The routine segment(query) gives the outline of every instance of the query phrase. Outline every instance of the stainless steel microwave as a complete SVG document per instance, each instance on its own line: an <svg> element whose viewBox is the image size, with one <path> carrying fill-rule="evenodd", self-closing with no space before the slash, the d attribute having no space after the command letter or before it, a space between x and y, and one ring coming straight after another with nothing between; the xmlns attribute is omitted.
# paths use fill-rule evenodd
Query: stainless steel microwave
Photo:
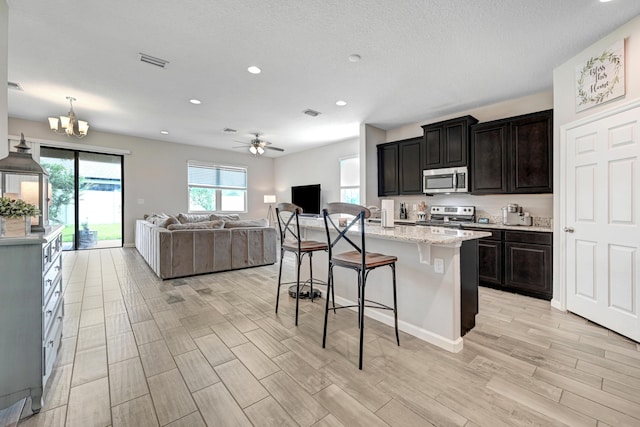
<svg viewBox="0 0 640 427"><path fill-rule="evenodd" d="M431 169L423 171L423 192L428 194L437 193L455 193L468 192L468 171L467 167L456 167L452 168Z"/></svg>

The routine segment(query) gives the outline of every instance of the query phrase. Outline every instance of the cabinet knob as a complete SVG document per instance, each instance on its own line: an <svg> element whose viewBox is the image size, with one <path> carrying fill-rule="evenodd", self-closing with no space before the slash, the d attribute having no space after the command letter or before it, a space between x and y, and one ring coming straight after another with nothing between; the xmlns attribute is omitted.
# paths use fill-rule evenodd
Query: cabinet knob
<svg viewBox="0 0 640 427"><path fill-rule="evenodd" d="M59 296L60 295L60 291L56 291L54 294L54 295Z"/></svg>
<svg viewBox="0 0 640 427"><path fill-rule="evenodd" d="M568 233L573 233L575 231L573 227L564 227L564 231Z"/></svg>
<svg viewBox="0 0 640 427"><path fill-rule="evenodd" d="M52 283L52 279L47 279L47 280L46 282L49 287Z"/></svg>
<svg viewBox="0 0 640 427"><path fill-rule="evenodd" d="M56 265L55 267L56 271L60 271L61 267L62 266Z"/></svg>
<svg viewBox="0 0 640 427"><path fill-rule="evenodd" d="M54 342L55 341L51 340L47 343L49 344L47 345L52 347L54 344Z"/></svg>
<svg viewBox="0 0 640 427"><path fill-rule="evenodd" d="M46 313L47 316L50 316L52 314L52 310L47 310Z"/></svg>

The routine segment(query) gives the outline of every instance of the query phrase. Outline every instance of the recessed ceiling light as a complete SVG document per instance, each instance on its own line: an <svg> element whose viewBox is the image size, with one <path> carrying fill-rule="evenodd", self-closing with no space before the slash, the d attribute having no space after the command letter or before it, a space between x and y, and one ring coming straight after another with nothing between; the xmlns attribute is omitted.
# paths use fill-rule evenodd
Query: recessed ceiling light
<svg viewBox="0 0 640 427"><path fill-rule="evenodd" d="M339 106L343 106L347 105L347 102L343 100L338 100L337 102L336 100L336 105Z"/></svg>
<svg viewBox="0 0 640 427"><path fill-rule="evenodd" d="M348 59L351 62L357 62L361 60L361 56L357 54L353 54L349 56Z"/></svg>
<svg viewBox="0 0 640 427"><path fill-rule="evenodd" d="M197 99L193 98L195 99L190 99L189 102L195 105L200 105L201 103L201 101Z"/></svg>
<svg viewBox="0 0 640 427"><path fill-rule="evenodd" d="M599 1L604 3L612 1L613 0L601 0Z"/></svg>
<svg viewBox="0 0 640 427"><path fill-rule="evenodd" d="M255 66L251 66L247 69L249 73L255 74L259 74L261 73L261 69L259 67Z"/></svg>
<svg viewBox="0 0 640 427"><path fill-rule="evenodd" d="M161 130L160 133L164 135L168 135L169 133L169 132L165 130Z"/></svg>

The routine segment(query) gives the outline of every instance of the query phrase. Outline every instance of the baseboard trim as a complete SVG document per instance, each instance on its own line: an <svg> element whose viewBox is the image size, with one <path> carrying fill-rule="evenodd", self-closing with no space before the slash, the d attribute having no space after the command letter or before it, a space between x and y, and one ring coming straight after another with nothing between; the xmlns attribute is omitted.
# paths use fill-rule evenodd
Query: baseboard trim
<svg viewBox="0 0 640 427"><path fill-rule="evenodd" d="M454 353L460 352L463 348L463 337L453 340L449 339L440 335L400 320L398 322L398 328L402 331L445 350ZM394 320L392 316L388 315L383 311L372 309L365 309L365 316L371 318L394 328ZM343 306L350 305L354 305L357 303L341 297L337 296L335 298L337 304ZM357 307L351 307L351 311L357 311Z"/></svg>
<svg viewBox="0 0 640 427"><path fill-rule="evenodd" d="M135 248L135 243L125 243L123 246L123 247L128 248Z"/></svg>

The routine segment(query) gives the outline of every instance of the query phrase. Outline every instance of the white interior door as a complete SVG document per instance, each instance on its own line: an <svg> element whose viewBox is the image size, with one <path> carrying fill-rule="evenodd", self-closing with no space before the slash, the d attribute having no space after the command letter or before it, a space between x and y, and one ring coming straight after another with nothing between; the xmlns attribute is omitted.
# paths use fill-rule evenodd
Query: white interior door
<svg viewBox="0 0 640 427"><path fill-rule="evenodd" d="M639 318L640 292L638 273L640 262L639 249L640 245L639 204L640 106L568 130L566 140L566 215L565 219L566 251L567 309L632 339L640 341L640 322Z"/></svg>

